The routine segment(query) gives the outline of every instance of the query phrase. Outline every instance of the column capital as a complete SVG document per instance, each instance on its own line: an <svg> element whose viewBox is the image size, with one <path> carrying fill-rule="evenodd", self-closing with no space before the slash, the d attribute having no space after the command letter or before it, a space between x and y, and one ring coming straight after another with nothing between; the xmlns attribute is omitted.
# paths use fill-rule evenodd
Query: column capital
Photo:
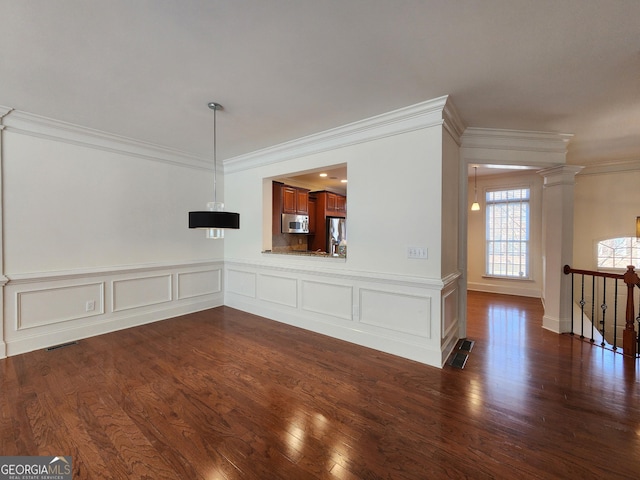
<svg viewBox="0 0 640 480"><path fill-rule="evenodd" d="M559 165L537 171L537 173L544 178L544 188L557 185L573 185L575 182L575 176L585 167L576 165Z"/></svg>

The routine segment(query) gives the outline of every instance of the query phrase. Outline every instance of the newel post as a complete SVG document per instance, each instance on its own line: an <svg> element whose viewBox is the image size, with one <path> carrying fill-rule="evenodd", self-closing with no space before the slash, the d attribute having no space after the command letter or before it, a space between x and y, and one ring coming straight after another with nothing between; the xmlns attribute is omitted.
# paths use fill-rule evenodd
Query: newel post
<svg viewBox="0 0 640 480"><path fill-rule="evenodd" d="M636 340L636 332L634 328L635 313L633 295L635 286L640 283L640 279L634 269L633 265L628 266L623 278L627 286L626 322L625 328L623 332L623 351L625 355L630 355L635 357L637 345Z"/></svg>

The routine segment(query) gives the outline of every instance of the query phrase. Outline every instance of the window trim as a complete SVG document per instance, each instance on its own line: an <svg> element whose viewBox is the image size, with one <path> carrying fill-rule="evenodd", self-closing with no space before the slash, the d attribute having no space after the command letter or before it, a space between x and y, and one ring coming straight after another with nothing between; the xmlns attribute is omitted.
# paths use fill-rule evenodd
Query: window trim
<svg viewBox="0 0 640 480"><path fill-rule="evenodd" d="M518 183L518 184L488 187L484 189L483 196L485 210L484 215L484 266L482 278L496 279L514 281L534 281L532 273L532 253L533 239L532 241L533 215L534 191L531 184L526 184ZM487 201L487 194L491 192L502 192L512 190L528 190L528 198L525 202L528 204L527 227L527 238L526 243L527 247L526 260L526 266L527 276L513 276L492 274L488 272L489 260L489 254L488 250L489 240L487 237L487 230L488 224L487 217L489 209L489 205L499 203L507 203L509 202L491 201Z"/></svg>
<svg viewBox="0 0 640 480"><path fill-rule="evenodd" d="M632 265L634 264L633 259L633 254L631 254L631 258L627 261L623 267L618 267L600 266L599 254L599 247L600 243L611 240L624 239L636 239L635 235L621 234L621 235L606 237L608 238L602 238L594 241L594 250L595 270L598 271L616 273L621 273L626 271L628 265ZM638 265L634 265L635 267L640 269L640 255L638 258ZM636 241L640 244L640 238ZM638 248L640 251L640 246Z"/></svg>

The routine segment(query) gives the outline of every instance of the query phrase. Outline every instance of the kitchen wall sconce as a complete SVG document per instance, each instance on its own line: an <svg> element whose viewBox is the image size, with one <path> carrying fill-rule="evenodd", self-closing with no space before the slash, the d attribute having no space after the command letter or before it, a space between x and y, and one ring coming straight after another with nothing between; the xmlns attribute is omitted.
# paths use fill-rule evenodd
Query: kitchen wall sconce
<svg viewBox="0 0 640 480"><path fill-rule="evenodd" d="M205 235L207 239L220 239L224 238L224 229L239 229L239 213L227 212L224 211L224 203L217 201L217 177L216 138L217 134L216 127L216 112L223 108L220 104L213 102L209 102L208 107L213 110L213 173L214 177L213 188L213 202L207 202L207 211L193 211L189 212L189 228L205 229Z"/></svg>
<svg viewBox="0 0 640 480"><path fill-rule="evenodd" d="M479 211L480 207L477 198L477 166L474 166L474 201L471 206L471 211Z"/></svg>

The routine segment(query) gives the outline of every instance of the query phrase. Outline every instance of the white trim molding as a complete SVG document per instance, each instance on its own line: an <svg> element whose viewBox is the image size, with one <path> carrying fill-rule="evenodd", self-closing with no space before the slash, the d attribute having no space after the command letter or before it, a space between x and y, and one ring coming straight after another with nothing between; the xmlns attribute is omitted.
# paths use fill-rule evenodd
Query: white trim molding
<svg viewBox="0 0 640 480"><path fill-rule="evenodd" d="M574 135L570 134L516 130L506 130L469 127L464 132L461 139L461 156L471 163L492 163L546 167L565 163L568 144Z"/></svg>
<svg viewBox="0 0 640 480"><path fill-rule="evenodd" d="M2 112L7 110L4 116L4 126L7 132L15 133L48 139L132 156L154 161L183 166L209 171L213 169L213 164L208 160L174 149L69 123L25 112L0 107L0 118L2 118Z"/></svg>
<svg viewBox="0 0 640 480"><path fill-rule="evenodd" d="M237 172L308 155L315 154L352 145L425 128L436 125L442 125L452 136L459 145L464 125L458 113L449 96L441 97L396 110L298 139L225 160L224 165L225 173Z"/></svg>

